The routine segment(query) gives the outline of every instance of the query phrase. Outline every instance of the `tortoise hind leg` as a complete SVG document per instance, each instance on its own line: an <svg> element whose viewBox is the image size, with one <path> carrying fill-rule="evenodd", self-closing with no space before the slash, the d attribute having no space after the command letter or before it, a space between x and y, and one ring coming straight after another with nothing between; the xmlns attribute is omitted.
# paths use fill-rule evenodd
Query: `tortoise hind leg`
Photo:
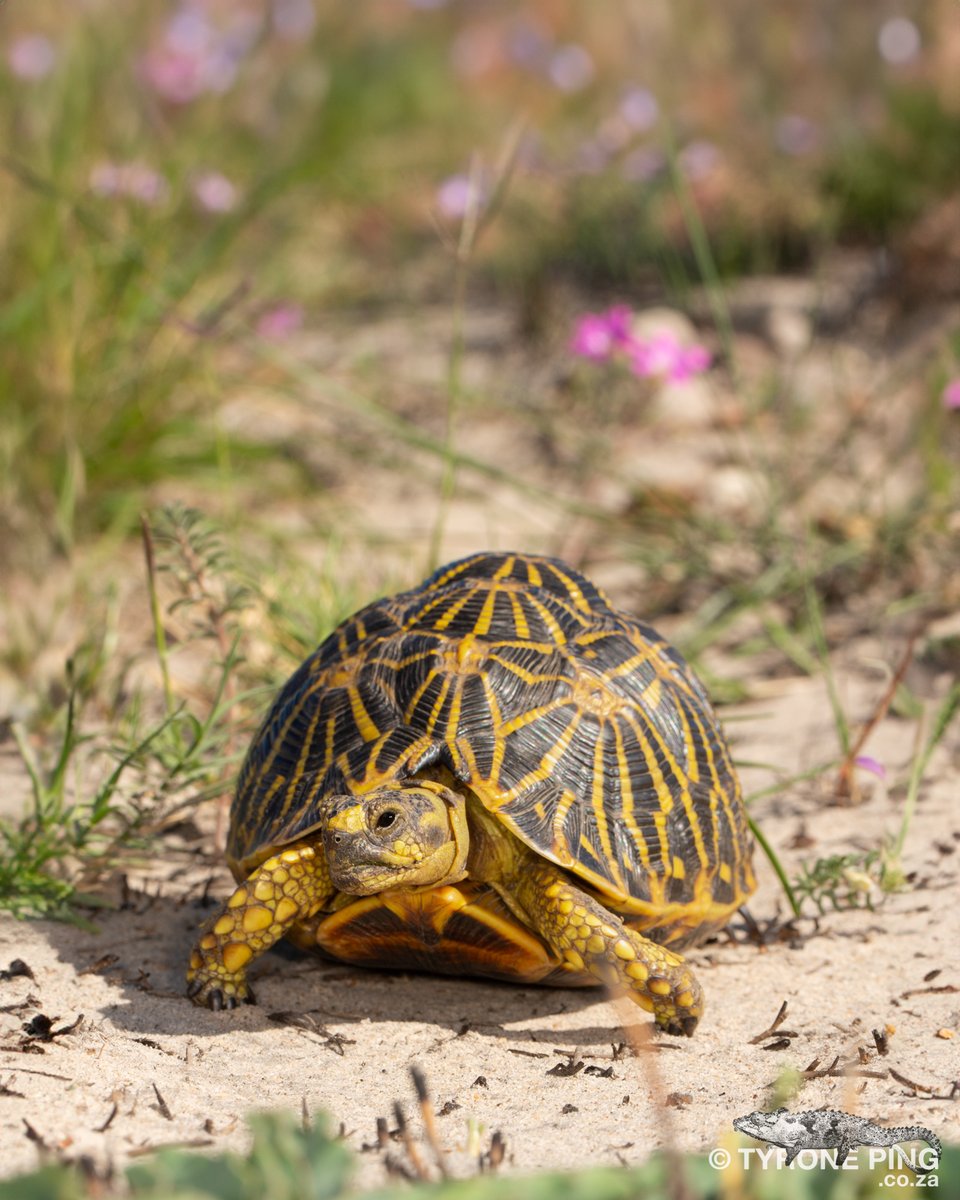
<svg viewBox="0 0 960 1200"><path fill-rule="evenodd" d="M297 923L314 916L334 893L322 848L305 843L287 849L265 861L233 892L220 914L199 940L191 953L187 975L188 995L196 1004L214 1009L233 1008L242 1002L253 1003L253 997L246 980L246 966L253 958L267 950Z"/></svg>
<svg viewBox="0 0 960 1200"><path fill-rule="evenodd" d="M625 992L644 1009L653 1013L657 1024L668 1033L691 1036L703 1011L702 990L682 957L627 927L621 919L572 883L559 869L531 854L521 854L515 868L493 883L510 906L526 919L556 953L575 969L586 969L605 984Z"/></svg>

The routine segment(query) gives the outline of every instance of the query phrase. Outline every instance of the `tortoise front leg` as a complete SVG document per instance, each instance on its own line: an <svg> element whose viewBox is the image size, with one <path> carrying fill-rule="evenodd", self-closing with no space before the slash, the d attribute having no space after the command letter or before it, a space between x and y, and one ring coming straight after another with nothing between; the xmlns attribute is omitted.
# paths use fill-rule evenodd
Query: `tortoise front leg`
<svg viewBox="0 0 960 1200"><path fill-rule="evenodd" d="M297 923L316 914L334 894L322 848L305 843L285 850L261 864L232 894L220 914L192 951L187 974L187 994L196 1004L214 1009L233 1008L242 1002L253 1003L254 999L245 978L246 968L251 959L267 950Z"/></svg>
<svg viewBox="0 0 960 1200"><path fill-rule="evenodd" d="M625 990L632 1000L655 1015L656 1023L668 1033L691 1036L703 1011L703 991L682 957L627 927L622 920L568 880L561 872L545 861L524 854L516 870L510 871L503 880L493 882L509 905L531 925L563 960L578 970L588 970L608 986Z"/></svg>

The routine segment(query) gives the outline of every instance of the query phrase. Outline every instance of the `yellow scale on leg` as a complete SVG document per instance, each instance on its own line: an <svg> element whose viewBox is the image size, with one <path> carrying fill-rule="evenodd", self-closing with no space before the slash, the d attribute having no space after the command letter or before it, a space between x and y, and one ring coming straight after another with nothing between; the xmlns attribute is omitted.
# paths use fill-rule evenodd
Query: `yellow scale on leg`
<svg viewBox="0 0 960 1200"><path fill-rule="evenodd" d="M245 968L252 958L261 954L286 934L293 924L313 916L329 899L333 892L323 851L305 844L285 850L266 860L233 893L211 929L200 938L190 957L188 973L188 995L214 1009L231 1008L242 1002L252 1002L252 995L245 979Z"/></svg>
<svg viewBox="0 0 960 1200"><path fill-rule="evenodd" d="M506 900L511 894L538 932L575 970L587 969L610 987L624 989L637 1004L653 1013L658 1024L669 1032L686 1032L695 1026L704 1008L701 988L681 956L631 930L616 916L549 866L531 855L511 879L510 892L503 891Z"/></svg>

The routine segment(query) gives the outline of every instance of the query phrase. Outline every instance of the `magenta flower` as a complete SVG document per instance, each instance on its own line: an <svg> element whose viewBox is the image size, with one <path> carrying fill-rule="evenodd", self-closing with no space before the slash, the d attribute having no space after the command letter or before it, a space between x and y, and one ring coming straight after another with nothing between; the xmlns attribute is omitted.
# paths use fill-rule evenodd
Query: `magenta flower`
<svg viewBox="0 0 960 1200"><path fill-rule="evenodd" d="M299 330L302 326L304 314L301 305L287 303L280 303L264 311L257 320L255 328L258 335L266 340L277 341L283 340Z"/></svg>
<svg viewBox="0 0 960 1200"><path fill-rule="evenodd" d="M644 338L635 334L633 314L628 307L619 304L602 313L586 313L578 319L569 348L573 354L598 362L619 358L627 362L634 374L643 377L659 377L675 382L682 382L706 370L711 362L710 352L700 344L683 345L673 333L664 331Z"/></svg>
<svg viewBox="0 0 960 1200"><path fill-rule="evenodd" d="M605 312L597 314L587 313L578 319L569 348L573 354L596 361L605 361L612 357L616 351L626 349L631 345L632 334L631 330L632 314L627 306L614 306Z"/></svg>
<svg viewBox="0 0 960 1200"><path fill-rule="evenodd" d="M882 781L886 780L887 773L885 768L881 762L872 756L864 755L860 755L855 758L854 762L856 766L872 774L877 778Z"/></svg>
<svg viewBox="0 0 960 1200"><path fill-rule="evenodd" d="M33 82L41 80L50 74L56 64L57 52L52 41L44 35L36 34L18 36L11 43L7 52L7 62L13 75L22 81Z"/></svg>
<svg viewBox="0 0 960 1200"><path fill-rule="evenodd" d="M960 375L947 383L942 394L942 403L945 408L952 410L960 410Z"/></svg>
<svg viewBox="0 0 960 1200"><path fill-rule="evenodd" d="M706 370L710 364L710 355L706 348L698 344L684 347L673 333L660 332L647 339L635 339L630 349L630 361L633 372L640 377L658 376L673 382L682 382Z"/></svg>

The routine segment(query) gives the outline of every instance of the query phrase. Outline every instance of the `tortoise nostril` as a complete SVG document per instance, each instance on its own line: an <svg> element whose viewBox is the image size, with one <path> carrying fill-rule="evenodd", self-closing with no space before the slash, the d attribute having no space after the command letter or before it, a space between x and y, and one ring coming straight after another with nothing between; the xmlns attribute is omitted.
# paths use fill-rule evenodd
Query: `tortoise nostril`
<svg viewBox="0 0 960 1200"><path fill-rule="evenodd" d="M342 840L342 835L338 833L335 834L333 839L335 844L340 844Z"/></svg>

